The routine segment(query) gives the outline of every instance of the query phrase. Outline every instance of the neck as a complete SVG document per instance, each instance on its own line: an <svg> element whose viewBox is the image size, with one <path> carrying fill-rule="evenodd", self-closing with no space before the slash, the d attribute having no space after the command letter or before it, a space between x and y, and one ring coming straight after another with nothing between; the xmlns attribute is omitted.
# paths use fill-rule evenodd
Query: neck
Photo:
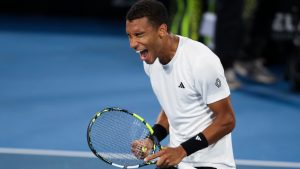
<svg viewBox="0 0 300 169"><path fill-rule="evenodd" d="M169 34L165 40L164 44L161 51L161 57L159 59L160 63L164 65L168 64L171 61L175 54L176 53L179 42L179 37L176 36L172 34Z"/></svg>

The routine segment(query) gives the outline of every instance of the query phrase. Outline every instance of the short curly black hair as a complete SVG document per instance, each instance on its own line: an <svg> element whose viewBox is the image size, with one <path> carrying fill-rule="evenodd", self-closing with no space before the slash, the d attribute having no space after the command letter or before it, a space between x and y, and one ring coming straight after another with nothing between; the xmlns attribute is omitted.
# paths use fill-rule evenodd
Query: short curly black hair
<svg viewBox="0 0 300 169"><path fill-rule="evenodd" d="M169 29L169 19L168 12L164 4L156 0L140 0L133 4L127 13L126 18L126 20L130 21L141 18L146 17L147 17L150 22L153 26L158 27L162 24L166 24L168 27Z"/></svg>

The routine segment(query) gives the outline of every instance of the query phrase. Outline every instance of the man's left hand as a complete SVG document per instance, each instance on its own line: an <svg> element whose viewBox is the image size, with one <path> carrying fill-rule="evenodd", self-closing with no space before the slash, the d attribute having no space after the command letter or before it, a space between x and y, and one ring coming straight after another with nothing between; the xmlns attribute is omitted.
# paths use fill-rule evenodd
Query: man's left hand
<svg viewBox="0 0 300 169"><path fill-rule="evenodd" d="M180 144L180 146L173 148L169 147L165 147L161 150L158 152L145 158L144 161L147 162L155 159L158 158L157 162L156 163L157 167L161 168L165 168L175 166L177 166L187 154L186 153L182 146Z"/></svg>

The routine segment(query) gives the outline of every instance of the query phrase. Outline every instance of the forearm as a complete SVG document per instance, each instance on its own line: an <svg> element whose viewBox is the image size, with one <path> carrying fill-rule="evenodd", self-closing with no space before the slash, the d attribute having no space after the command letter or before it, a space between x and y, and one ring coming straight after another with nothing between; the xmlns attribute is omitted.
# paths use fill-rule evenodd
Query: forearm
<svg viewBox="0 0 300 169"><path fill-rule="evenodd" d="M229 97L216 102L207 106L212 110L213 114L213 120L211 124L203 131L192 137L186 141L181 144L181 145L185 150L187 152L187 156L197 151L205 148L211 144L213 144L232 131L235 125L235 122L234 113L230 104L230 99Z"/></svg>
<svg viewBox="0 0 300 169"><path fill-rule="evenodd" d="M202 132L203 134L206 138L209 145L214 143L216 142L229 133L234 129L235 125L235 118L231 115L228 114L220 117L216 117L213 121L211 125L209 126Z"/></svg>
<svg viewBox="0 0 300 169"><path fill-rule="evenodd" d="M153 127L153 132L154 130L153 134L158 140L159 141L163 140L169 133L169 125L167 117L164 111L162 110L158 116L156 123Z"/></svg>
<svg viewBox="0 0 300 169"><path fill-rule="evenodd" d="M232 131L233 128L232 123L228 122L229 123L217 122L215 120L212 124L203 131L197 134L181 144L181 145L186 152L187 155L190 155L199 150L203 149L216 142L226 135L227 134Z"/></svg>

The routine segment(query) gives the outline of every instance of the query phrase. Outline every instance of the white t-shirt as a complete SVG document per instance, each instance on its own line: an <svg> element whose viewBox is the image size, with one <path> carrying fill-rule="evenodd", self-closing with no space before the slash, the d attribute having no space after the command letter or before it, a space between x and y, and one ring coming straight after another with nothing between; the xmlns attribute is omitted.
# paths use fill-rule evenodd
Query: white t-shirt
<svg viewBox="0 0 300 169"><path fill-rule="evenodd" d="M212 123L213 113L207 105L227 97L231 94L225 78L223 68L218 57L207 47L201 43L184 37L178 36L180 38L178 47L175 55L167 65L162 65L158 59L151 65L144 62L144 68L147 75L149 76L153 90L159 102L166 114L169 122L170 144L169 146L174 147L178 146L183 142L201 132ZM235 165L232 148L231 134L228 134L217 142L204 149L198 151L183 159L183 162L188 163L194 167L207 166L225 169L230 168L235 168Z"/></svg>

